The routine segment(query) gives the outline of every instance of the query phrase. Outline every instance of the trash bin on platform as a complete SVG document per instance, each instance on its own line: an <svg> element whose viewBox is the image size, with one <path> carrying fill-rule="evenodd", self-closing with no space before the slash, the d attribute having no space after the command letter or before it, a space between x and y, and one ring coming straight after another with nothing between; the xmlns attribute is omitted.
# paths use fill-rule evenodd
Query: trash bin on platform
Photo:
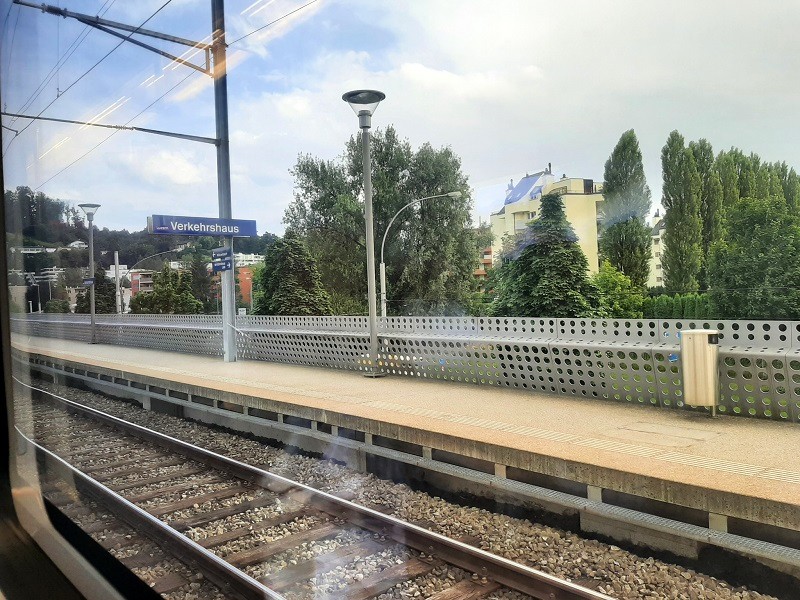
<svg viewBox="0 0 800 600"><path fill-rule="evenodd" d="M713 417L719 397L719 386L718 363L719 348L718 343L719 334L717 330L701 329L680 331L682 368L682 375L684 403L691 406L710 407Z"/></svg>

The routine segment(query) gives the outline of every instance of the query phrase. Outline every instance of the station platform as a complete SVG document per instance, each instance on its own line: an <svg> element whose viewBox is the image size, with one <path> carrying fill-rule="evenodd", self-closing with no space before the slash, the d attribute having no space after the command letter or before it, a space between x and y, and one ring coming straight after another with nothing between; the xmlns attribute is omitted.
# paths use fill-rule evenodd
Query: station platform
<svg viewBox="0 0 800 600"><path fill-rule="evenodd" d="M493 467L493 475L549 486L553 490L569 490L590 500L658 513L661 505L666 516L692 523L697 519L712 530L748 535L768 532L767 539L795 547L800 523L800 431L797 424L728 416L709 417L700 413L465 384L443 383L396 377L368 378L357 372L248 361L225 363L221 358L13 335L11 344L17 352L66 365L91 367L111 380L141 380L185 394L196 394L247 407L244 411L270 411L331 426L364 433L424 448L423 456L459 456Z"/></svg>

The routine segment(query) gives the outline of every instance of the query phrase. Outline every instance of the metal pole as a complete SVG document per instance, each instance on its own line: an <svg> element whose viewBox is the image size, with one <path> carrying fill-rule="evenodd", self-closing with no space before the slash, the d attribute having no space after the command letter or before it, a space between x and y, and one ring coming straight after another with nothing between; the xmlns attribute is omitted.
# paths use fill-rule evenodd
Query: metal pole
<svg viewBox="0 0 800 600"><path fill-rule="evenodd" d="M401 208L393 215L385 229L381 244L380 255L381 302L382 317L386 317L386 279L384 255L384 248L388 233L392 225L396 219L405 209L415 205L420 204L424 201L427 200L445 197L457 198L461 196L461 192L456 191L443 194L439 194L422 198L416 199L408 203Z"/></svg>
<svg viewBox="0 0 800 600"><path fill-rule="evenodd" d="M117 314L122 314L122 299L120 283L120 275L119 258L118 251L115 251L114 254L115 274L116 294L116 304Z"/></svg>
<svg viewBox="0 0 800 600"><path fill-rule="evenodd" d="M362 131L363 163L366 233L368 292L370 345L370 356L371 368L364 374L369 377L379 377L383 375L378 368L378 346L377 311L374 242L374 232L372 202L371 163L370 154L370 137L369 130L371 126L371 116L369 111L360 111L359 116L359 125Z"/></svg>
<svg viewBox="0 0 800 600"><path fill-rule="evenodd" d="M385 318L386 316L386 302L387 298L386 289L386 277L385 264L383 260L383 256L382 254L380 265L380 281L381 287L380 291L381 299L381 316Z"/></svg>
<svg viewBox="0 0 800 600"><path fill-rule="evenodd" d="M35 284L37 288L38 313L42 313L44 311L42 310L41 293L40 284Z"/></svg>
<svg viewBox="0 0 800 600"><path fill-rule="evenodd" d="M90 277L92 280L90 287L90 316L91 344L96 344L95 303L95 283L94 279L95 275L94 250L93 243L93 214L86 214L89 222L89 242L90 264Z"/></svg>
<svg viewBox="0 0 800 600"><path fill-rule="evenodd" d="M224 0L212 0L212 49L215 105L217 148L217 169L219 217L225 219L232 219L228 113L224 8ZM223 356L225 362L236 362L235 315L235 282L233 270L221 272L223 337ZM223 245L233 250L232 238L225 238Z"/></svg>

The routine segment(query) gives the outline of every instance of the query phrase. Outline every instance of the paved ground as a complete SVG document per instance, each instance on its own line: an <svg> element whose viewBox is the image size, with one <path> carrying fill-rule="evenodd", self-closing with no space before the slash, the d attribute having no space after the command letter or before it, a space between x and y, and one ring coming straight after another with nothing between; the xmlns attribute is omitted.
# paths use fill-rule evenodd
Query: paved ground
<svg viewBox="0 0 800 600"><path fill-rule="evenodd" d="M14 335L11 343L20 349L228 391L347 413L556 457L729 492L800 505L800 425L723 416L714 419L698 414L594 400L472 385L433 382L394 377L370 379L353 372L249 361L226 363L217 358Z"/></svg>

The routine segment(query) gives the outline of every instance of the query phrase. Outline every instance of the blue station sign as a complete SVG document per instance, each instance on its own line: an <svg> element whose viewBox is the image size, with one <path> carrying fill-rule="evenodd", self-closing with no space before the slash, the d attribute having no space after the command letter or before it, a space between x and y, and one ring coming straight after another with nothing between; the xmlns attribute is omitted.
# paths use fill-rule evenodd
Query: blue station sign
<svg viewBox="0 0 800 600"><path fill-rule="evenodd" d="M258 236L255 220L225 219L187 216L153 215L148 218L148 232L152 234L198 236L254 237Z"/></svg>

